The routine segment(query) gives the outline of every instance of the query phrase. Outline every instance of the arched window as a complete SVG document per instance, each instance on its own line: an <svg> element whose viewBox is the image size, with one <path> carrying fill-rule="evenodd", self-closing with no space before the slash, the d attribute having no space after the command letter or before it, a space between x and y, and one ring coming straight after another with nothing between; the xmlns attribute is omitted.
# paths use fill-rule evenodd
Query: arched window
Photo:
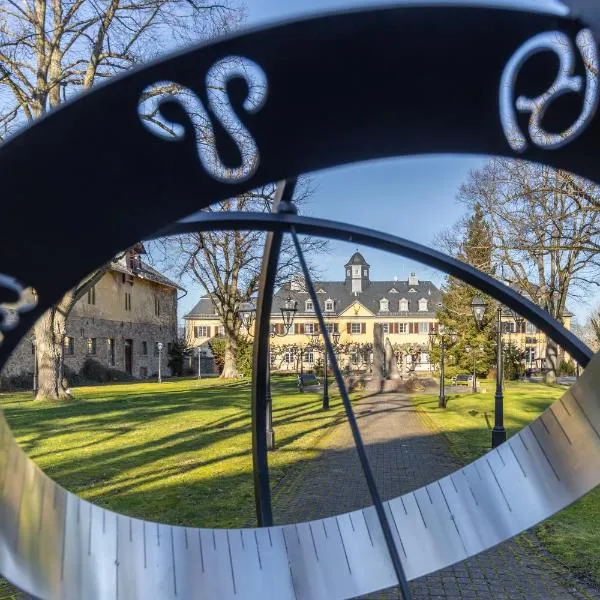
<svg viewBox="0 0 600 600"><path fill-rule="evenodd" d="M428 300L423 298L419 300L419 311L428 311Z"/></svg>
<svg viewBox="0 0 600 600"><path fill-rule="evenodd" d="M408 312L409 309L408 304L408 300L403 298L399 302L399 311L402 312Z"/></svg>
<svg viewBox="0 0 600 600"><path fill-rule="evenodd" d="M380 312L388 312L389 310L389 303L388 299L384 299L386 298L380 300L380 306L379 308Z"/></svg>

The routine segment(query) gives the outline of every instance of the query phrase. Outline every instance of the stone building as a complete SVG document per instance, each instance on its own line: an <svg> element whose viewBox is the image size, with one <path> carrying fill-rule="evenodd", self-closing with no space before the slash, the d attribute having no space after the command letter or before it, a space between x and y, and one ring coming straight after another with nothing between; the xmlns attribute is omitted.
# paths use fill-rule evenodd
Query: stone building
<svg viewBox="0 0 600 600"><path fill-rule="evenodd" d="M344 277L338 281L318 281L314 284L329 332L339 331L339 346L346 351L337 357L342 365L357 369L364 368L364 352L359 349L372 343L375 323L382 323L384 341L389 340L393 348L418 349L418 362L415 371L430 371L433 367L429 360L429 332L439 330L437 312L441 306L442 297L439 289L430 281L420 280L414 272L406 280L376 281L371 278L371 267L360 252L355 252L344 266ZM298 370L301 348L304 367L310 369L317 360L322 357L322 353L313 348L312 335L319 328L313 304L302 282L292 281L283 285L274 295L271 322L274 335L271 339L271 364L274 370ZM504 344L514 344L525 352L524 367L533 370L545 368L546 336L530 323L516 320L509 309L505 309L502 316ZM225 332L210 297L202 297L191 311L184 316L187 344L200 347L205 356L211 356L209 342L213 337L222 337ZM292 330L286 336L281 310L288 300L295 301L297 309ZM572 314L566 311L562 319L565 327L570 328ZM412 362L411 354L405 352L408 365ZM559 358L569 360L568 355L561 351Z"/></svg>
<svg viewBox="0 0 600 600"><path fill-rule="evenodd" d="M119 259L112 262L110 268L94 286L77 302L68 318L63 348L65 369L75 372L80 371L86 359L91 358L107 367L117 369L141 379L155 375L158 370L158 342L162 342L164 346L161 357L162 372L168 374L168 350L177 337L177 294L182 288L144 262L141 257L145 252L143 245L139 244ZM22 340L4 367L2 376L9 377L22 373L32 373L34 366L33 333Z"/></svg>
<svg viewBox="0 0 600 600"><path fill-rule="evenodd" d="M331 332L340 331L340 346L344 346L348 351L342 362L359 369L362 356L360 352L351 350L373 342L373 328L376 323L382 323L385 338L393 345L414 347L422 350L417 370L427 371L431 368L428 355L429 331L437 331L438 323L436 315L441 299L440 290L430 281L422 281L413 273L406 281L375 281L370 278L370 266L360 252L355 252L344 267L344 278L338 281L317 281L315 285L321 308ZM302 356L305 368L310 368L320 356L319 352L310 350L312 333L319 330L314 307L304 286L298 282L287 282L275 293L271 318L271 327L276 335L284 332L281 309L289 299L296 302L297 311L292 329L286 336L275 335L271 341L273 369L294 370L298 367L298 353L293 349L306 348ZM209 350L207 343L213 336L223 336L223 328L210 298L204 296L184 318L187 343Z"/></svg>

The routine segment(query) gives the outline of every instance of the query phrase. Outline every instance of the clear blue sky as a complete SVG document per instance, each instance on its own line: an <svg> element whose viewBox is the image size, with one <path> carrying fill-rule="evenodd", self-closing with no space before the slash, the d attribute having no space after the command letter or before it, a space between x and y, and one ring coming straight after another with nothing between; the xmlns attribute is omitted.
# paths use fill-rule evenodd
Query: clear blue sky
<svg viewBox="0 0 600 600"><path fill-rule="evenodd" d="M316 190L303 212L310 215L353 223L392 233L431 246L436 234L459 219L464 209L454 200L459 186L467 178L469 171L482 165L486 158L473 156L429 156L378 161L338 168L311 174L312 182ZM378 2L343 0L246 0L247 26L255 26L318 12L365 6L378 6L386 3ZM439 284L443 275L419 264L370 249L360 248L371 265L371 276L375 279L406 279L409 273L415 270L421 279L430 279ZM343 265L357 246L332 242L331 252L318 261L325 279L342 279ZM534 0L515 2L496 0L495 4L525 6L532 8L547 7L560 10L562 5L554 0ZM190 288L190 294L180 304L180 316L191 309L199 294ZM580 314L585 314L586 306Z"/></svg>

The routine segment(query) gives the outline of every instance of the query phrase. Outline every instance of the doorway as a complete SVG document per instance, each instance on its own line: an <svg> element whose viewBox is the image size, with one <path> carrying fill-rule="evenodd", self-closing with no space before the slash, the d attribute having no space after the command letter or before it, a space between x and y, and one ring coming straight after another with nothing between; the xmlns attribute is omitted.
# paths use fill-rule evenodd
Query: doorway
<svg viewBox="0 0 600 600"><path fill-rule="evenodd" d="M125 339L125 370L128 374L132 375L132 367L133 345L133 339Z"/></svg>

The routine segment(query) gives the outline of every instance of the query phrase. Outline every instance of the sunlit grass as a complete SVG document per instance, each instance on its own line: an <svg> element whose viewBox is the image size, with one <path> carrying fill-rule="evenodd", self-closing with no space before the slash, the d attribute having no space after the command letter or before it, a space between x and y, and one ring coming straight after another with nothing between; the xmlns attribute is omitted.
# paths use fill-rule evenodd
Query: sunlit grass
<svg viewBox="0 0 600 600"><path fill-rule="evenodd" d="M570 569L579 574L589 576L600 584L600 487L537 527L536 532L546 548ZM486 393L456 395L450 396L447 409L437 408L437 396L417 396L414 401L419 410L430 422L432 427L446 435L452 450L463 462L470 462L490 449L491 432L494 422L494 383L485 382ZM565 387L509 382L505 388L504 421L508 436L513 435L537 417L553 402L564 394Z"/></svg>
<svg viewBox="0 0 600 600"><path fill-rule="evenodd" d="M194 526L234 527L248 524L254 517L250 419L250 386L248 381L233 381L184 379L162 383L140 383L74 388L76 402L34 403L29 393L0 395L0 401L8 421L22 447L57 482L83 497L109 509L150 520ZM320 393L297 393L295 377L274 377L273 389L274 423L278 449L269 455L272 486L276 485L290 467L316 457L320 453L322 438L343 414L338 396L332 394L331 411L322 411Z"/></svg>

